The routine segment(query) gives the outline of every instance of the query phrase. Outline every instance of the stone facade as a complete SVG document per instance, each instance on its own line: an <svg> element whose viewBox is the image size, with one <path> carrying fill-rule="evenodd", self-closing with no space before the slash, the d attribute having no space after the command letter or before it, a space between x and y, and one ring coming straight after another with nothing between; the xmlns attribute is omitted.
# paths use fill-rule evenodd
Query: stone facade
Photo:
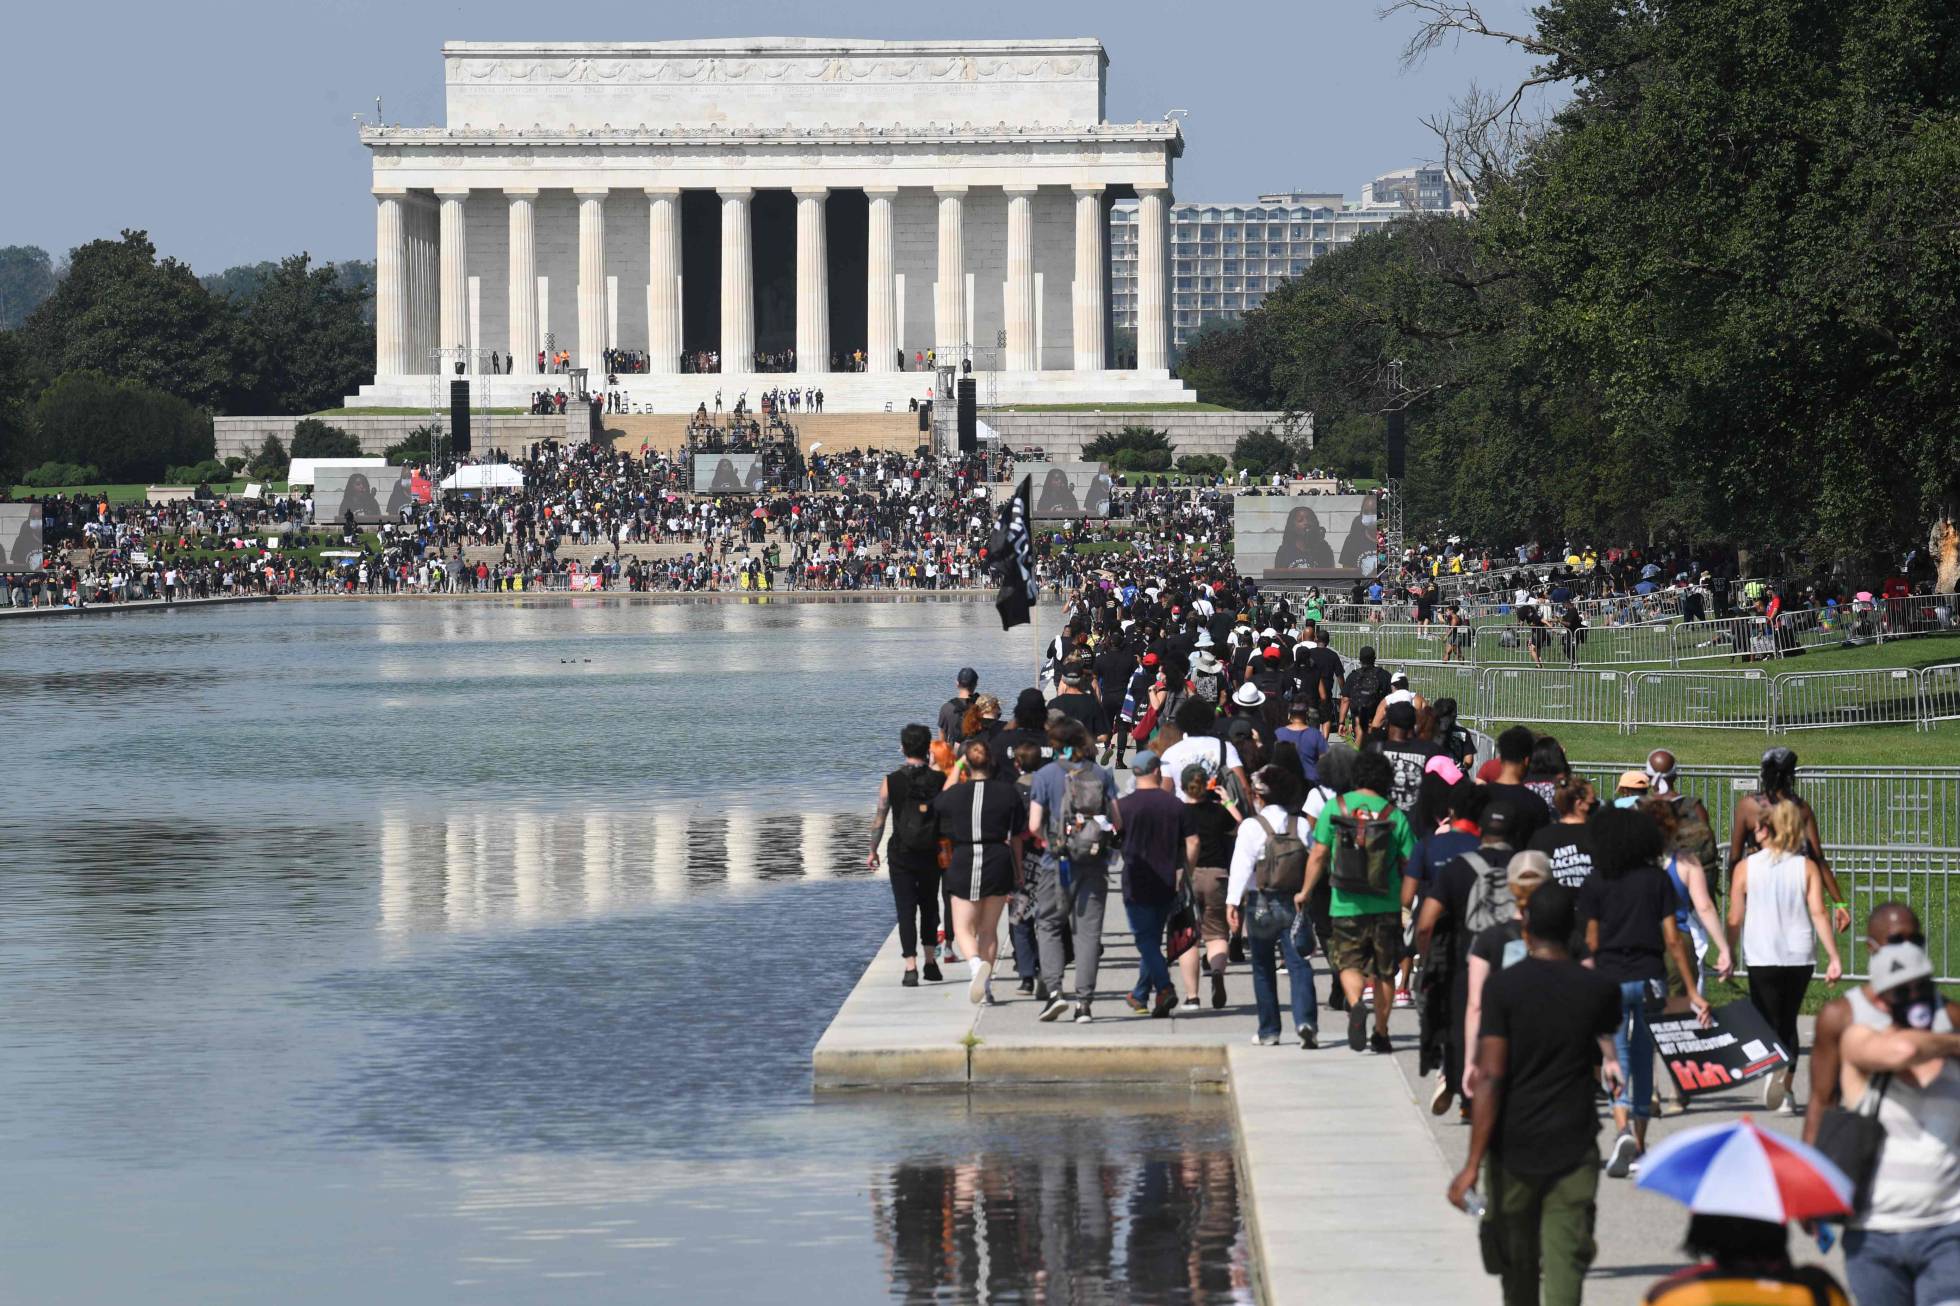
<svg viewBox="0 0 1960 1306"><path fill-rule="evenodd" d="M946 43L757 38L741 40L598 44L453 43L444 47L448 123L440 127L364 126L360 137L372 155L377 237L377 377L354 404L421 403L428 373L464 367L481 405L522 404L535 382L538 349L564 349L598 380L606 347L647 352L650 372L630 377L638 403L655 412L694 406L707 385L734 393L776 384L823 385L828 402L872 412L920 393L920 384L897 377L925 351L999 374L1002 402L1076 398L1188 402L1191 396L1169 373L1168 252L1160 238L1139 263L1138 366L1110 368L1108 213L1115 202L1141 199L1150 214L1165 212L1182 137L1172 121L1112 124L1103 119L1107 57L1094 39ZM794 381L751 371L756 351L777 353L799 343ZM720 379L683 375L682 355L720 354ZM520 361L517 372L490 373L490 352Z"/></svg>
<svg viewBox="0 0 1960 1306"><path fill-rule="evenodd" d="M1219 412L1172 408L1154 412L989 412L984 418L1004 443L1015 450L1028 446L1040 447L1052 461L1066 461L1078 458L1083 447L1105 433L1135 424L1167 432L1176 456L1217 455L1230 459L1239 438L1251 430L1271 428L1282 433L1299 430L1298 417L1284 412Z"/></svg>

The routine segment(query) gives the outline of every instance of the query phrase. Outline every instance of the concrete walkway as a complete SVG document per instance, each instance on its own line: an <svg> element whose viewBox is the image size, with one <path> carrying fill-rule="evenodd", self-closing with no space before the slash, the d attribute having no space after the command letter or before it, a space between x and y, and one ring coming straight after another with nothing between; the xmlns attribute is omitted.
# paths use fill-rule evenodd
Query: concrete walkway
<svg viewBox="0 0 1960 1306"><path fill-rule="evenodd" d="M1164 1020L1132 1013L1120 997L1137 975L1137 959L1117 902L1112 900L1094 1023L1042 1023L1033 997L1020 994L1005 955L993 1009L968 1002L965 966L953 967L942 984L903 989L894 930L814 1049L816 1089L925 1088L977 1091L1033 1084L1146 1084L1157 1087L1221 1087L1230 1094L1238 1130L1240 1177L1263 1301L1275 1304L1444 1300L1472 1305L1499 1300L1495 1281L1482 1274L1473 1223L1443 1199L1450 1168L1393 1058L1351 1054L1337 1036L1345 1021L1327 1021L1336 1045L1303 1052L1289 1031L1280 1047L1257 1047L1249 970L1235 966L1225 1009L1181 1007Z"/></svg>
<svg viewBox="0 0 1960 1306"><path fill-rule="evenodd" d="M257 594L171 600L140 600L116 603L93 603L83 607L62 606L46 607L0 607L0 619L28 619L32 618L97 616L203 608L241 604L273 602L277 596Z"/></svg>

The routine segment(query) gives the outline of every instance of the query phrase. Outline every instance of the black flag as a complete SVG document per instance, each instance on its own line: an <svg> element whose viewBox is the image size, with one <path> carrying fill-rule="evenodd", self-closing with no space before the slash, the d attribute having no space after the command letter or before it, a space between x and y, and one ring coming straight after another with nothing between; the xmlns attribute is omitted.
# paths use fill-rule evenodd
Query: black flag
<svg viewBox="0 0 1960 1306"><path fill-rule="evenodd" d="M1031 476L1026 476L1014 492L1000 508L996 526L987 545L989 568L1002 586L995 604L1006 630L1031 621L1030 611L1035 602L1033 547L1029 524L1030 510Z"/></svg>

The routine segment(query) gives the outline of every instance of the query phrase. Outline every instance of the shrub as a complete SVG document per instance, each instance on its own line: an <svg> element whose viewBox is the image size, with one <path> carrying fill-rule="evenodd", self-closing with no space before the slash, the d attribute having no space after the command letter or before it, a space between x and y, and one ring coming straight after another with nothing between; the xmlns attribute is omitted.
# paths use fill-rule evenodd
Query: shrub
<svg viewBox="0 0 1960 1306"><path fill-rule="evenodd" d="M300 419L294 428L290 455L295 458L345 458L362 456L358 438L346 431L315 418Z"/></svg>
<svg viewBox="0 0 1960 1306"><path fill-rule="evenodd" d="M195 464L176 466L166 469L165 476L166 483L177 485L195 485L229 481L230 471L226 464L212 458Z"/></svg>
<svg viewBox="0 0 1960 1306"><path fill-rule="evenodd" d="M193 464L215 456L212 428L208 415L179 398L136 382L79 370L61 375L35 401L32 413L33 455L42 460L97 466L105 481L121 483L155 480L169 466Z"/></svg>
<svg viewBox="0 0 1960 1306"><path fill-rule="evenodd" d="M1267 475L1273 472L1287 470L1296 462L1303 451L1303 447L1268 428L1247 430L1234 445L1233 462L1257 475Z"/></svg>
<svg viewBox="0 0 1960 1306"><path fill-rule="evenodd" d="M1112 469L1129 472L1164 472L1172 469L1173 455L1169 448L1153 449L1118 449L1104 459Z"/></svg>
<svg viewBox="0 0 1960 1306"><path fill-rule="evenodd" d="M1176 470L1187 474L1208 477L1214 477L1225 472L1228 465L1226 458L1221 455L1187 455L1176 459Z"/></svg>
<svg viewBox="0 0 1960 1306"><path fill-rule="evenodd" d="M434 441L441 429L438 425L431 423L416 428L402 441L387 448L383 454L391 466L409 466L428 462L433 456Z"/></svg>
<svg viewBox="0 0 1960 1306"><path fill-rule="evenodd" d="M277 437L269 434L249 465L250 474L257 480L270 481L284 479L290 470L290 460L284 447Z"/></svg>
<svg viewBox="0 0 1960 1306"><path fill-rule="evenodd" d="M235 476L247 466L247 459L241 455L231 455L224 460L227 470Z"/></svg>
<svg viewBox="0 0 1960 1306"><path fill-rule="evenodd" d="M51 488L77 486L98 483L101 475L95 466L52 461L48 461L24 474L22 483L33 488Z"/></svg>
<svg viewBox="0 0 1960 1306"><path fill-rule="evenodd" d="M1122 453L1161 452L1169 457L1173 451L1167 432L1140 425L1130 425L1113 432L1105 432L1083 447L1083 458L1092 461L1107 461L1116 466L1116 456ZM1167 459L1165 469L1170 465Z"/></svg>

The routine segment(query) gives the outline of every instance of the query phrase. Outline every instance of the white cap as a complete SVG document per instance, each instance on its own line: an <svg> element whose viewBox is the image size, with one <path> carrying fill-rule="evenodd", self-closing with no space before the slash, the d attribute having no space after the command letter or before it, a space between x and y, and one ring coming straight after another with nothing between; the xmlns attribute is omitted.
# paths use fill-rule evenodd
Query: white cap
<svg viewBox="0 0 1960 1306"><path fill-rule="evenodd" d="M1874 993L1882 994L1894 988L1933 976L1934 969L1926 952L1921 946L1908 942L1886 944L1873 953L1870 964L1870 986Z"/></svg>

